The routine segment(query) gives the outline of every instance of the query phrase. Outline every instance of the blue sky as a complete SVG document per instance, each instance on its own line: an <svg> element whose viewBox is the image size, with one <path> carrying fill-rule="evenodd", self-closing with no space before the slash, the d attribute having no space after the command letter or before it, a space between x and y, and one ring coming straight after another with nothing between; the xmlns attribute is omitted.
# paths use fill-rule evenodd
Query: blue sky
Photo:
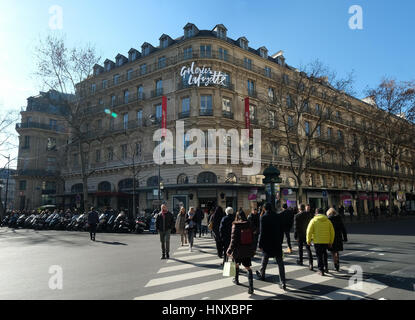
<svg viewBox="0 0 415 320"><path fill-rule="evenodd" d="M136 1L120 0L116 1L44 0L2 0L0 4L0 112L25 106L27 97L38 93L42 88L33 76L35 69L32 52L38 41L49 33L64 33L71 44L84 44L90 42L95 46L103 61L107 58L114 59L118 52L126 55L131 46L140 49L142 43L146 41L156 46L160 35L165 33L174 38L182 35L184 26L188 21L196 24L199 29L211 29L217 24L222 23L228 28L228 36L235 39L244 35L249 41L249 45L255 49L265 45L271 54L283 49L288 64L298 67L317 58L342 75L355 70L357 96L362 99L364 88L375 86L383 76L390 76L400 80L413 80L415 67L414 51L415 47L414 35L415 29L415 1L407 0L388 1L384 0L349 0L231 1L192 1L182 0ZM63 8L63 29L58 31L49 29L49 8L55 4ZM363 11L363 30L353 30L349 28L349 8L353 5L360 5Z"/></svg>

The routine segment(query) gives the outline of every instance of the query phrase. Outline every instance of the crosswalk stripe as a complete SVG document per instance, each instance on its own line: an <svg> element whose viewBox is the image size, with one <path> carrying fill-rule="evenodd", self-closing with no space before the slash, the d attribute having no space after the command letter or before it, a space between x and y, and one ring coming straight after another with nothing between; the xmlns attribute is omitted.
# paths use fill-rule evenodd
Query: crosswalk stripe
<svg viewBox="0 0 415 320"><path fill-rule="evenodd" d="M159 273L164 273L168 272L184 270L193 268L196 267L192 264L182 264L174 266L161 268L158 272ZM218 258L214 259L200 262L206 265L217 265L221 263L222 259Z"/></svg>
<svg viewBox="0 0 415 320"><path fill-rule="evenodd" d="M208 257L212 257L214 255L210 255L205 253L204 254L188 255L190 256L181 257L177 258L181 261L177 261L174 259L170 259L166 262L169 263L180 262L184 261L188 261L200 259Z"/></svg>
<svg viewBox="0 0 415 320"><path fill-rule="evenodd" d="M374 279L368 279L360 283L355 283L345 288L342 288L325 295L319 297L316 299L331 300L359 300L375 293L388 287L380 282Z"/></svg>
<svg viewBox="0 0 415 320"><path fill-rule="evenodd" d="M189 253L187 249L187 253L186 251L175 252L174 255L175 256L187 254ZM208 249L202 248L204 249L199 249L207 252L216 252L216 249ZM197 248L193 248L193 249L195 252L199 252Z"/></svg>

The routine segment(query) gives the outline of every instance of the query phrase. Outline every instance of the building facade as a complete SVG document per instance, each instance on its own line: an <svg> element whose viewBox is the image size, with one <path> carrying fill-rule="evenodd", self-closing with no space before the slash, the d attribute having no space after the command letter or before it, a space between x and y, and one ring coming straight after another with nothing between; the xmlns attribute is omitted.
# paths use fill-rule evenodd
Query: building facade
<svg viewBox="0 0 415 320"><path fill-rule="evenodd" d="M25 109L21 111L21 123L16 123L16 130L19 135L19 146L17 167L17 171L14 177L16 182L14 200L14 208L18 210L27 209L35 209L42 205L51 204L56 204L57 199L56 196L61 188L63 191L63 182L60 175L60 163L66 152L68 133L65 117L67 113L65 109L60 103L61 98L60 93L51 90L47 92L41 92L36 96L29 97L27 105Z"/></svg>
<svg viewBox="0 0 415 320"><path fill-rule="evenodd" d="M7 208L7 210L12 210L14 209L14 205L15 185L16 185L14 177L16 170L10 169L0 169L0 197L3 208ZM6 204L7 201L7 206Z"/></svg>
<svg viewBox="0 0 415 320"><path fill-rule="evenodd" d="M93 75L81 83L88 93L82 97L85 102L84 112L87 119L83 127L85 140L88 146L86 153L88 176L88 201L96 207L108 206L132 210L134 196L139 212L152 211L163 200L174 211L181 205L208 208L216 204L249 210L265 198L261 172L272 162L280 169L282 182L278 189L281 199L293 207L297 202L297 181L291 171L286 149L280 143L283 138L277 107L273 111L274 95L283 79L287 82L298 77L299 71L286 64L282 51L270 56L266 47L252 49L247 38L229 39L225 25L218 25L212 30L200 30L190 22L183 29L183 35L174 39L163 33L156 47L145 41L140 50L132 48L126 56L118 54L114 61L107 59L103 65L95 65ZM317 154L323 150L325 155L304 174L306 201L315 207L359 205L361 211L367 213L371 206L387 205L390 200L385 186L390 178L382 154L374 152L362 157L361 166L352 170L343 163L337 155L339 145L332 142L350 134L359 134L371 120L370 115L373 106L364 101L348 96L345 101L339 101L335 106L336 116L325 122L312 152ZM239 132L246 128L261 129L261 170L257 175L243 175L244 163L232 164L230 157L226 163L169 164L157 165L153 159L159 142L153 140L154 132L160 128L163 117L163 96L167 100L166 127L176 136L177 121L183 121L185 131L196 128L206 132L210 129L235 129ZM64 184L63 192L58 195L58 201L66 206L79 206L83 200L80 149L69 137L64 160L60 161L59 172ZM396 189L410 198L413 191L413 170L403 158ZM173 150L188 147L191 143L184 138L182 146L179 140L175 140ZM316 108L324 97L316 94L310 102L311 108ZM305 112L304 118L313 123L313 111ZM318 88L327 86L320 80L315 82ZM43 136L43 143L51 130L47 130ZM22 138L24 129L19 128ZM371 169L367 168L366 159ZM61 133L55 132L57 138ZM205 144L212 143L206 139Z"/></svg>

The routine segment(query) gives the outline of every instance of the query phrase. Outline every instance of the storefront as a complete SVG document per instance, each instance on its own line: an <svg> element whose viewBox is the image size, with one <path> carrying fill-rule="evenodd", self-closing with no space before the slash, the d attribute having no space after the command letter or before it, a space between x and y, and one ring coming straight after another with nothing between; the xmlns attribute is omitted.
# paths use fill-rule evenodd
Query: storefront
<svg viewBox="0 0 415 320"><path fill-rule="evenodd" d="M324 191L317 192L319 191L308 191L307 194L307 202L311 207L312 211L313 209L322 208L328 208L328 202L327 191L324 190ZM326 192L325 194L323 193Z"/></svg>

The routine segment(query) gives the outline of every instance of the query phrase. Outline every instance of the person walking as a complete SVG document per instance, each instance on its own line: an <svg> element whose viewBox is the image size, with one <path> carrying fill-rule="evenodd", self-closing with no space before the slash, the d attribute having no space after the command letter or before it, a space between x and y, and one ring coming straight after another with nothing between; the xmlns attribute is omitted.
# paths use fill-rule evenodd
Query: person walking
<svg viewBox="0 0 415 320"><path fill-rule="evenodd" d="M350 205L348 209L350 217L350 220L352 223L353 219L354 209L352 205Z"/></svg>
<svg viewBox="0 0 415 320"><path fill-rule="evenodd" d="M345 209L342 203L339 207L339 211L338 212L341 217L344 218L344 215Z"/></svg>
<svg viewBox="0 0 415 320"><path fill-rule="evenodd" d="M187 232L188 238L189 247L189 251L192 252L195 234L197 233L197 224L195 220L196 220L196 213L194 209L194 207L190 207L186 217L185 228Z"/></svg>
<svg viewBox="0 0 415 320"><path fill-rule="evenodd" d="M287 203L283 205L283 210L280 214L282 218L283 226L283 231L286 238L287 243L288 247L285 253L291 254L292 253L292 249L290 236L290 232L293 226L294 220L294 215L292 209L287 207Z"/></svg>
<svg viewBox="0 0 415 320"><path fill-rule="evenodd" d="M196 228L195 233L199 232L199 238L201 237L202 231L202 226L203 212L200 207L197 207L195 214L194 221L196 225Z"/></svg>
<svg viewBox="0 0 415 320"><path fill-rule="evenodd" d="M328 273L328 264L327 249L332 247L333 241L334 243L335 232L332 224L325 214L323 208L316 209L316 215L310 222L307 228L306 236L307 243L310 247L312 241L313 241L318 261L319 274L323 276L325 272Z"/></svg>
<svg viewBox="0 0 415 320"><path fill-rule="evenodd" d="M228 206L225 210L226 216L223 217L220 224L219 230L221 241L223 246L223 250L225 253L230 244L231 240L231 238L232 226L235 219L235 215L233 212L233 208ZM228 257L227 254L223 254L223 264L228 261Z"/></svg>
<svg viewBox="0 0 415 320"><path fill-rule="evenodd" d="M220 229L220 223L223 217L224 217L224 213L222 208L223 207L217 206L212 216L211 217L210 221L212 224L212 230L215 241L216 242L217 254L219 258L223 258L223 245L220 236L219 227Z"/></svg>
<svg viewBox="0 0 415 320"><path fill-rule="evenodd" d="M167 207L164 203L161 207L161 211L157 214L156 219L156 230L160 236L161 247L162 251L162 255L161 259L169 259L170 239L171 230L173 226L174 219L172 213L168 211Z"/></svg>
<svg viewBox="0 0 415 320"><path fill-rule="evenodd" d="M208 231L208 215L207 211L203 211L205 212L202 212L203 216L201 223L202 231L202 236L205 235L207 235Z"/></svg>
<svg viewBox="0 0 415 320"><path fill-rule="evenodd" d="M181 240L181 246L183 246L187 244L187 237L185 228L186 216L186 211L184 207L181 207L176 219L175 227L176 229L176 233L180 234Z"/></svg>
<svg viewBox="0 0 415 320"><path fill-rule="evenodd" d="M95 241L95 237L96 233L97 225L99 222L99 218L98 213L93 209L95 208L91 207L89 212L88 213L87 224L88 222L90 234L90 239L93 241Z"/></svg>
<svg viewBox="0 0 415 320"><path fill-rule="evenodd" d="M308 209L302 203L299 207L299 212L295 215L294 220L294 239L298 241L299 259L296 261L298 265L303 265L303 250L304 244L308 255L309 265L309 269L313 271L313 256L311 251L311 247L307 244L306 239L306 235L307 227L312 218L310 211L305 211ZM309 210L310 210L310 206L307 206Z"/></svg>
<svg viewBox="0 0 415 320"><path fill-rule="evenodd" d="M336 271L339 271L340 267L339 260L339 251L343 251L343 242L348 242L347 236L347 232L342 219L342 216L337 213L334 209L329 209L326 214L327 214L328 218L332 224L334 229L335 236L334 237L334 241L332 247L328 249L332 253L334 266Z"/></svg>
<svg viewBox="0 0 415 320"><path fill-rule="evenodd" d="M260 225L259 248L263 253L260 271L255 271L260 280L265 280L265 272L270 257L275 257L279 269L280 287L284 290L286 290L286 286L285 269L283 259L282 245L284 237L282 217L275 213L272 209L271 203L266 203L265 208L265 214L260 219Z"/></svg>
<svg viewBox="0 0 415 320"><path fill-rule="evenodd" d="M250 224L253 231L254 237L255 250L257 248L260 230L260 217L258 213L258 209L254 207L248 217L248 220Z"/></svg>
<svg viewBox="0 0 415 320"><path fill-rule="evenodd" d="M253 233L249 222L241 215L241 211L237 211L235 219L232 225L230 245L225 253L234 260L236 266L236 270L235 277L232 281L237 285L239 285L239 265L242 264L248 272L248 281L249 285L248 292L249 294L253 294L254 290L253 283L253 275L251 267L251 258L255 255L255 251L253 237Z"/></svg>

